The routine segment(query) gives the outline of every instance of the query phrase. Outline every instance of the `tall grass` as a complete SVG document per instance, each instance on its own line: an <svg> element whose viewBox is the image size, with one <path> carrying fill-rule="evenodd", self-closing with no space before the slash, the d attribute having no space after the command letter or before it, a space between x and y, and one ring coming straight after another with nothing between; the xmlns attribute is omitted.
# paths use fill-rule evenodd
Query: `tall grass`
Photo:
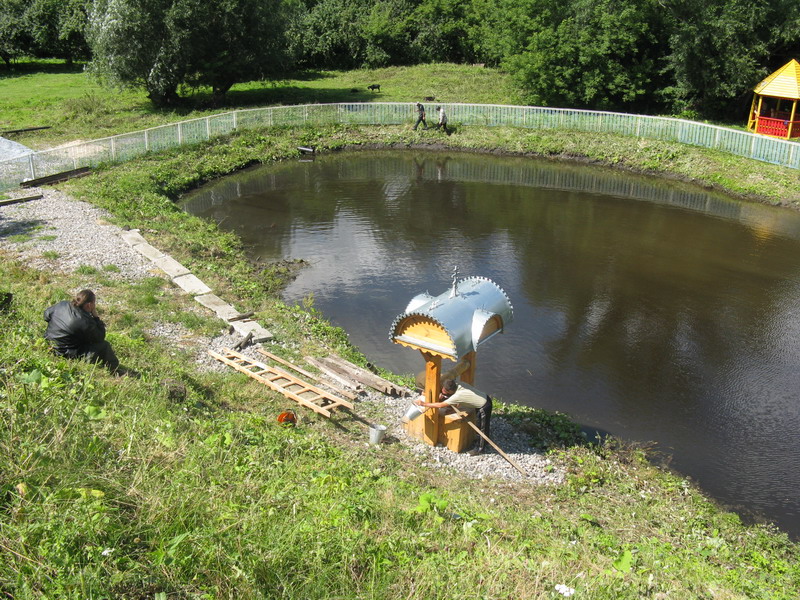
<svg viewBox="0 0 800 600"><path fill-rule="evenodd" d="M219 324L211 319L184 319L188 301L158 277L124 284L104 272L61 274L32 270L0 252L0 283L15 295L12 310L0 314L0 594L6 598L239 599L563 598L561 586L574 590L574 598L606 600L651 598L794 599L800 589L798 547L768 525L744 526L736 515L720 510L686 480L650 465L643 451L614 442L592 447L577 443L564 419L518 407L500 406L497 411L520 423L535 423L533 442L549 450L551 461L568 472L566 483L555 487L472 479L424 466L400 444L366 445L360 407L331 421L303 413L299 427L283 428L275 420L288 401L239 374L198 370L193 351L150 333L155 323L179 321L199 338L212 335ZM361 360L344 335L311 309L284 305L274 297L283 277L277 270L256 276L237 239L177 210L173 200L190 187L255 162L295 157L297 145L314 145L324 151L360 145L441 143L468 150L492 148L557 157L576 156L638 168L693 174L692 165L700 164L710 182L720 172L733 179L746 161L673 145L645 144L613 136L591 139L567 133L468 130L457 126L453 137L391 128L278 129L244 133L189 149L145 157L73 182L66 189L109 210L118 223L140 228L237 304L243 302L269 323L280 344L301 354L333 350ZM117 378L89 364L52 356L42 338L42 309L85 286L102 288L100 308L122 363L141 371L141 378ZM766 166L758 171L776 195L793 193L786 171Z"/></svg>

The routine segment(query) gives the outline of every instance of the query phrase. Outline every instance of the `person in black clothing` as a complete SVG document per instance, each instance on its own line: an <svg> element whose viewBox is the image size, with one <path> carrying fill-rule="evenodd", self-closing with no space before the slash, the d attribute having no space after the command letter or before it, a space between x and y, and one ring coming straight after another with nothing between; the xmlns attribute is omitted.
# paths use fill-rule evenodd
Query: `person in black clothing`
<svg viewBox="0 0 800 600"><path fill-rule="evenodd" d="M418 113L418 118L412 130L416 130L420 123L422 123L426 131L428 128L424 106L420 102L416 102L416 106Z"/></svg>
<svg viewBox="0 0 800 600"><path fill-rule="evenodd" d="M119 362L109 342L105 340L106 329L96 310L96 296L92 290L84 289L78 293L72 301L62 301L44 310L44 319L47 323L45 338L51 342L56 353L69 358L83 358L92 362L99 362L115 373L122 371Z"/></svg>

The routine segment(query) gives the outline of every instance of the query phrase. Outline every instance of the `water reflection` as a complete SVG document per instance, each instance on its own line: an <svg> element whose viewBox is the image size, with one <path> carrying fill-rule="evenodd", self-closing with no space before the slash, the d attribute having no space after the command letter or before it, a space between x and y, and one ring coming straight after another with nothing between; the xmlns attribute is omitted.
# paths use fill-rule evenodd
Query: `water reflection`
<svg viewBox="0 0 800 600"><path fill-rule="evenodd" d="M316 306L350 333L352 340L376 363L399 372L418 372L424 363L418 353L390 344L387 329L412 296L424 290L436 295L446 288L454 264L462 274L490 276L507 291L515 307L515 319L508 332L489 343L478 356L478 386L508 400L568 412L584 423L633 440L654 440L675 456L674 464L723 501L763 512L797 535L800 477L795 468L800 451L788 444L800 426L796 392L800 378L797 289L800 282L800 214L736 201L692 187L585 166L556 164L528 159L445 153L388 152L324 156L307 163L289 162L244 173L210 185L187 198L186 208L239 232L255 256L305 258L313 264L285 292L290 301L314 294Z"/></svg>

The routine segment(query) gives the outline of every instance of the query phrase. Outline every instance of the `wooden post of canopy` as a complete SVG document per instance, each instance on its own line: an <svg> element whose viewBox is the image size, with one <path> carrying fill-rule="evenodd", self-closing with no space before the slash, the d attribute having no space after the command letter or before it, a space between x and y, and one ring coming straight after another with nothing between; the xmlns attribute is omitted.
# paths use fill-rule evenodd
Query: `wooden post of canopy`
<svg viewBox="0 0 800 600"><path fill-rule="evenodd" d="M439 392L441 384L440 378L441 374L442 357L437 355L431 354L423 351L422 354L426 362L425 397L425 401L429 403L434 403L438 401ZM439 437L439 420L438 409L430 408L424 414L424 440L431 445L436 445Z"/></svg>
<svg viewBox="0 0 800 600"><path fill-rule="evenodd" d="M474 385L476 369L476 351L471 351L464 356L463 360L468 362L469 366L461 375L461 380L466 383L470 385Z"/></svg>
<svg viewBox="0 0 800 600"><path fill-rule="evenodd" d="M758 113L756 103L756 99L758 96L754 94L752 99L750 113L750 117L748 123L748 130L755 130ZM758 110L760 110L760 99L759 101Z"/></svg>
<svg viewBox="0 0 800 600"><path fill-rule="evenodd" d="M797 100L793 101L791 113L787 130L787 134L786 139L791 139L793 136L793 131L795 126L795 122L797 105Z"/></svg>

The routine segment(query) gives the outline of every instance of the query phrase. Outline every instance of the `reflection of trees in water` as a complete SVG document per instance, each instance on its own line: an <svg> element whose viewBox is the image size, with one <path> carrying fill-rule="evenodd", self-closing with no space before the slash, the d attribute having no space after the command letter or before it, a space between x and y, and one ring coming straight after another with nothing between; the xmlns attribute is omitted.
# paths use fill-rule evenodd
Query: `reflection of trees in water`
<svg viewBox="0 0 800 600"><path fill-rule="evenodd" d="M598 203L567 197L554 203L533 203L525 218L535 235L518 232L514 239L526 265L523 290L531 306L558 307L564 318L563 330L547 350L553 364L604 372L610 380L630 386L621 397L635 401L639 394L678 396L702 376L707 365L733 365L739 354L752 352L766 333L764 328L780 314L783 281L797 278L797 267L786 260L796 251L797 243L778 236L765 242L751 228L729 221L702 219L684 211L667 211L646 203L634 204L607 199Z"/></svg>
<svg viewBox="0 0 800 600"><path fill-rule="evenodd" d="M313 162L284 163L226 178L200 191L189 199L190 211L211 216L272 255L281 256L296 224L333 224L342 210L372 224L371 235L391 253L402 245L419 265L456 235L468 247L492 236L507 236L520 259L522 290L531 305L555 308L566 318L563 332L550 349L556 364L609 369L645 393L656 383L683 390L703 363L723 364L735 350L729 328L758 338L780 299L779 282L797 275L784 257L794 254L796 242L769 233L773 230L797 227L797 218L760 229L738 224L733 220L752 208L696 188L602 169L519 158L498 158L467 154L412 152L383 152L320 157ZM694 212L665 210L656 204L691 208ZM698 218L697 211L728 219ZM634 204L619 198L648 199Z"/></svg>

